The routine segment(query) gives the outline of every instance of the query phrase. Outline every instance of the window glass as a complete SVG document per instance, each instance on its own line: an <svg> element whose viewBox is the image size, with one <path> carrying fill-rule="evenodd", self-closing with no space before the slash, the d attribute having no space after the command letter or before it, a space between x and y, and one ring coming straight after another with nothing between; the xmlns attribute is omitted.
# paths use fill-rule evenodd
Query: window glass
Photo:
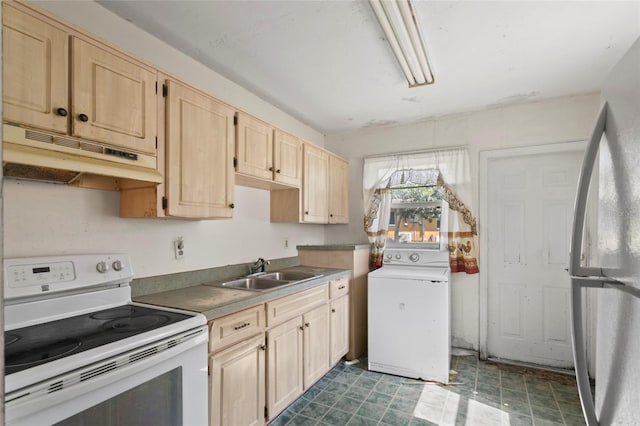
<svg viewBox="0 0 640 426"><path fill-rule="evenodd" d="M442 226L441 218L443 207L443 202L435 187L429 186L407 186L391 188L391 198L390 217L387 236L387 244L391 247L408 247L434 249L440 249Z"/></svg>

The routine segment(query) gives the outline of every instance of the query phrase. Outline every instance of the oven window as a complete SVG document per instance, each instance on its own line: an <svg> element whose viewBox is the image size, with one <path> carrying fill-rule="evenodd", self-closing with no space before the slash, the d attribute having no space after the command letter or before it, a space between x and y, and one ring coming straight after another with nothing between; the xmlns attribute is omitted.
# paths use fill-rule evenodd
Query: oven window
<svg viewBox="0 0 640 426"><path fill-rule="evenodd" d="M182 412L182 368L179 367L88 409L77 414L56 424L62 426L84 426L88 425L97 426L129 425L152 426L181 426L183 417Z"/></svg>

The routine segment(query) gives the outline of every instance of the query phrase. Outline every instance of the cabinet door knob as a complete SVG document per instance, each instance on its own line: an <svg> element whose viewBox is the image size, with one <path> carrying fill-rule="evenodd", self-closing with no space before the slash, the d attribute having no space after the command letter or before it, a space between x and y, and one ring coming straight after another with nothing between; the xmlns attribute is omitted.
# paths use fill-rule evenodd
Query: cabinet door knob
<svg viewBox="0 0 640 426"><path fill-rule="evenodd" d="M60 116L65 117L69 114L68 113L66 109L61 107L62 108L57 108L56 113Z"/></svg>
<svg viewBox="0 0 640 426"><path fill-rule="evenodd" d="M89 119L89 118L86 114L82 113L78 115L79 120L83 122L87 122Z"/></svg>
<svg viewBox="0 0 640 426"><path fill-rule="evenodd" d="M300 330L304 330L304 327L302 326L299 327Z"/></svg>
<svg viewBox="0 0 640 426"><path fill-rule="evenodd" d="M268 169L269 171L273 171L273 167L269 167Z"/></svg>
<svg viewBox="0 0 640 426"><path fill-rule="evenodd" d="M328 215L331 217L333 217L333 214Z"/></svg>
<svg viewBox="0 0 640 426"><path fill-rule="evenodd" d="M310 325L309 323L305 323L304 326L308 328Z"/></svg>
<svg viewBox="0 0 640 426"><path fill-rule="evenodd" d="M235 207L234 203L230 203L232 204L229 204L229 207L233 209Z"/></svg>
<svg viewBox="0 0 640 426"><path fill-rule="evenodd" d="M308 215L310 213L307 211L305 211L305 215Z"/></svg>
<svg viewBox="0 0 640 426"><path fill-rule="evenodd" d="M265 351L266 351L266 345L260 345L259 348L260 350Z"/></svg>
<svg viewBox="0 0 640 426"><path fill-rule="evenodd" d="M281 173L281 171L282 170L278 169L277 168L276 173Z"/></svg>
<svg viewBox="0 0 640 426"><path fill-rule="evenodd" d="M332 309L331 312L334 313L337 311L334 309Z"/></svg>

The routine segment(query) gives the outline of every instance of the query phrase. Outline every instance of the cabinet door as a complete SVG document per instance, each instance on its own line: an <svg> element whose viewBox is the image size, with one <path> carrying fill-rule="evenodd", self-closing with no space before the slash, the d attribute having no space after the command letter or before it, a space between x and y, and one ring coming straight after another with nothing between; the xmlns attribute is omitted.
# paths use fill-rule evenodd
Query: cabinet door
<svg viewBox="0 0 640 426"><path fill-rule="evenodd" d="M231 347L210 357L209 361L210 387L210 401L209 408L210 426L235 426L262 425L266 422L264 418L265 396L265 365L264 336L263 334Z"/></svg>
<svg viewBox="0 0 640 426"><path fill-rule="evenodd" d="M331 301L330 305L331 309L330 320L330 327L331 355L330 365L334 365L349 351L349 308L348 295Z"/></svg>
<svg viewBox="0 0 640 426"><path fill-rule="evenodd" d="M349 176L349 166L347 161L335 156L329 156L329 223L334 224L342 223L344 224L348 223L348 198Z"/></svg>
<svg viewBox="0 0 640 426"><path fill-rule="evenodd" d="M274 132L274 170L275 168L274 180L279 183L300 187L302 180L302 141L296 137L276 129Z"/></svg>
<svg viewBox="0 0 640 426"><path fill-rule="evenodd" d="M68 101L68 35L63 31L13 8L6 3L3 4L3 120L62 133L66 133L68 129L68 117L65 113L69 112Z"/></svg>
<svg viewBox="0 0 640 426"><path fill-rule="evenodd" d="M234 128L233 124L234 110L214 99L173 81L167 81L166 148L166 183L167 203L166 214L170 216L192 218L232 217L232 210L234 177L233 162Z"/></svg>
<svg viewBox="0 0 640 426"><path fill-rule="evenodd" d="M269 417L273 418L297 398L303 391L303 337L302 317L298 316L268 331L268 347L267 351L268 365L268 388L267 392Z"/></svg>
<svg viewBox="0 0 640 426"><path fill-rule="evenodd" d="M327 152L309 144L304 144L304 150L303 185L303 203L302 222L313 223L328 223L328 156Z"/></svg>
<svg viewBox="0 0 640 426"><path fill-rule="evenodd" d="M127 149L152 154L156 154L156 90L157 74L154 70L145 67L124 56L114 54L77 38L73 38L72 60L73 64L72 96L73 114L71 119L73 136L99 141Z"/></svg>
<svg viewBox="0 0 640 426"><path fill-rule="evenodd" d="M273 180L273 128L263 122L243 113L238 113L236 147L237 165L236 172L256 177Z"/></svg>
<svg viewBox="0 0 640 426"><path fill-rule="evenodd" d="M329 305L325 304L303 315L304 329L304 387L306 389L312 385L328 371L330 367L330 347L329 330L330 326L329 315Z"/></svg>

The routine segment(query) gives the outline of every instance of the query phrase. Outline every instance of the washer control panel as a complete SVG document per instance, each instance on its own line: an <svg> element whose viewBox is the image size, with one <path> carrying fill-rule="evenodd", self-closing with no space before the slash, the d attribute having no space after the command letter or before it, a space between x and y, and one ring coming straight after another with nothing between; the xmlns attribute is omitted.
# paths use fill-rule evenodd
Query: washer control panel
<svg viewBox="0 0 640 426"><path fill-rule="evenodd" d="M402 249L389 249L384 252L383 259L383 264L388 265L426 266L444 267L448 267L448 263L449 257L448 252L444 251L430 250Z"/></svg>

